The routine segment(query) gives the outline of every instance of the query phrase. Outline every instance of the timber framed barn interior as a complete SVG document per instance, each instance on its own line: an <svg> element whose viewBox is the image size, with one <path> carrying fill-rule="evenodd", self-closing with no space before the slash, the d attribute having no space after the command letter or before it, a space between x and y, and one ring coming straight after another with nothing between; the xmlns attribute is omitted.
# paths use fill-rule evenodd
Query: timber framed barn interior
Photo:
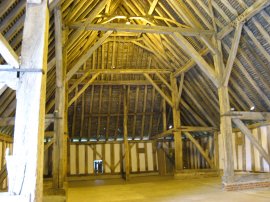
<svg viewBox="0 0 270 202"><path fill-rule="evenodd" d="M270 0L0 0L0 201L170 201L270 201L270 10ZM237 190L256 189L251 196ZM207 197L203 198L199 192L203 192ZM256 188L263 188L260 193Z"/></svg>

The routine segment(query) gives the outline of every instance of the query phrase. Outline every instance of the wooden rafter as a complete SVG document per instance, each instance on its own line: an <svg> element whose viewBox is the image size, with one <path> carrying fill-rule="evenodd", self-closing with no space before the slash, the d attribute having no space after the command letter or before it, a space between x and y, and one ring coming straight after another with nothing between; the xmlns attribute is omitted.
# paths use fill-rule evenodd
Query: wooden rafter
<svg viewBox="0 0 270 202"><path fill-rule="evenodd" d="M109 31L103 35L87 52L82 56L80 58L76 63L72 65L71 69L69 71L66 76L66 83L69 80L89 58L98 47L109 37L112 32L113 31Z"/></svg>
<svg viewBox="0 0 270 202"><path fill-rule="evenodd" d="M94 8L91 9L91 15L87 17L87 22L91 23L95 18L105 7L108 2L108 0L101 0L103 1L97 3L99 4ZM83 32L82 30L75 30L77 31L73 32L69 39L68 46L67 48L69 49L72 48L72 44L73 46L75 42L79 39Z"/></svg>
<svg viewBox="0 0 270 202"><path fill-rule="evenodd" d="M223 27L223 29L217 34L217 38L220 39L222 39L230 33L238 23L245 22L249 19L251 18L259 12L265 8L270 5L270 2L267 0L257 0L254 4L249 7L241 14L234 20L227 25L228 26Z"/></svg>
<svg viewBox="0 0 270 202"><path fill-rule="evenodd" d="M243 13L239 15L236 19L232 21L226 26L217 34L217 38L220 39L224 38L226 36L232 31L237 24L241 24L245 22L249 19L251 18L259 12L270 4L268 0L259 0L261 1L256 1L252 6L247 8ZM193 59L189 61L184 65L184 66L175 72L175 76L179 76L182 72L188 71L188 70L196 65L195 60ZM209 48L207 48L203 50L201 54L205 55L209 53L210 52Z"/></svg>
<svg viewBox="0 0 270 202"><path fill-rule="evenodd" d="M78 99L78 97L80 97L84 92L94 81L100 74L101 73L95 73L89 81L84 85L82 89L79 89L81 90L77 93L75 95L68 103L68 107L72 105L74 102L74 101Z"/></svg>
<svg viewBox="0 0 270 202"><path fill-rule="evenodd" d="M182 35L178 33L174 33L172 36L181 48L187 52L193 59L201 69L209 78L214 84L216 86L220 85L219 84L217 76L214 70L195 49Z"/></svg>
<svg viewBox="0 0 270 202"><path fill-rule="evenodd" d="M169 0L168 2L178 13L186 24L189 25L194 28L202 28L202 26L201 24L190 11L186 5L185 5L183 1L180 1L176 2L172 0ZM210 51L214 54L219 54L217 49L215 48L213 43L211 42L210 38L209 38L205 36L199 36L200 39L206 44ZM179 5L180 3L180 7Z"/></svg>
<svg viewBox="0 0 270 202"><path fill-rule="evenodd" d="M145 73L143 74L145 77L153 86L160 94L166 101L170 106L172 106L172 102L170 97L167 96L153 80L149 75L150 74Z"/></svg>
<svg viewBox="0 0 270 202"><path fill-rule="evenodd" d="M160 73L156 72L156 76L167 86L170 91L172 91L171 85L167 82L167 81Z"/></svg>
<svg viewBox="0 0 270 202"><path fill-rule="evenodd" d="M13 49L3 35L0 32L0 53L9 65L11 65L11 67L18 68L19 68L19 59L17 55Z"/></svg>
<svg viewBox="0 0 270 202"><path fill-rule="evenodd" d="M148 12L148 15L152 15L153 12L159 0L154 0L151 5Z"/></svg>

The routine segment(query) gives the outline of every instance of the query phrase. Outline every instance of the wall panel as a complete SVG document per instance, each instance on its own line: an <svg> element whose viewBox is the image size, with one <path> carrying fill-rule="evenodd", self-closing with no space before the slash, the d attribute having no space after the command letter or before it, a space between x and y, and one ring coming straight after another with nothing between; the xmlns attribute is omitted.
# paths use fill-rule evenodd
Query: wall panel
<svg viewBox="0 0 270 202"><path fill-rule="evenodd" d="M125 171L124 160L124 149L122 143L113 143L99 144L95 143L91 144L77 143L70 143L70 153L69 158L70 166L70 171L69 175L94 175L93 160L103 160L103 166L105 174L120 174L121 170ZM156 152L157 151L153 152L153 143L149 141L150 142L136 143L138 142L129 143L130 147L130 155L131 173L148 172L157 172L157 156Z"/></svg>
<svg viewBox="0 0 270 202"><path fill-rule="evenodd" d="M258 172L269 172L269 166L268 164L262 157L259 153L257 149L253 146L247 137L245 136L240 132L234 132L233 135L233 142L234 166L235 170L241 171ZM269 155L270 145L270 126L264 126L260 127L251 129L251 131L256 140L258 141ZM222 137L219 133L218 137L219 139L219 147L220 165L220 169L223 169L224 149L223 144Z"/></svg>

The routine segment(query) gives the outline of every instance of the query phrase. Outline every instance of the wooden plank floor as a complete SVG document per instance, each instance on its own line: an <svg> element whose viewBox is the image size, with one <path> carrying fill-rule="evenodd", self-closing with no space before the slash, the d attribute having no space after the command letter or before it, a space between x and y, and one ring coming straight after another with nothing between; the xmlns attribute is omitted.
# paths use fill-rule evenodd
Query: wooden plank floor
<svg viewBox="0 0 270 202"><path fill-rule="evenodd" d="M119 202L117 201L126 202L147 202L151 201L162 202L167 202L180 201L187 202L200 201L215 202L219 201L224 202L232 201L243 202L253 201L260 202L270 202L270 189L264 189L247 191L229 192L222 191L221 181L219 178L215 178L183 180L177 180L170 177L155 177L141 177L133 178L128 182L118 179L103 180L83 181L69 182L68 198L68 202L88 202L92 201L99 202Z"/></svg>

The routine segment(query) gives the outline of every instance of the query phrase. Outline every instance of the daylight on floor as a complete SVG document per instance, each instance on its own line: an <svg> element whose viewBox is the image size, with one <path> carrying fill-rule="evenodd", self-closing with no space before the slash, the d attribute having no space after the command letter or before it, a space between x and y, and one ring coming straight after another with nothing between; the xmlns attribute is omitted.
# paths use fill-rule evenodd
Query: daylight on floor
<svg viewBox="0 0 270 202"><path fill-rule="evenodd" d="M0 202L177 202L236 202L270 202L270 0L0 0Z"/></svg>

